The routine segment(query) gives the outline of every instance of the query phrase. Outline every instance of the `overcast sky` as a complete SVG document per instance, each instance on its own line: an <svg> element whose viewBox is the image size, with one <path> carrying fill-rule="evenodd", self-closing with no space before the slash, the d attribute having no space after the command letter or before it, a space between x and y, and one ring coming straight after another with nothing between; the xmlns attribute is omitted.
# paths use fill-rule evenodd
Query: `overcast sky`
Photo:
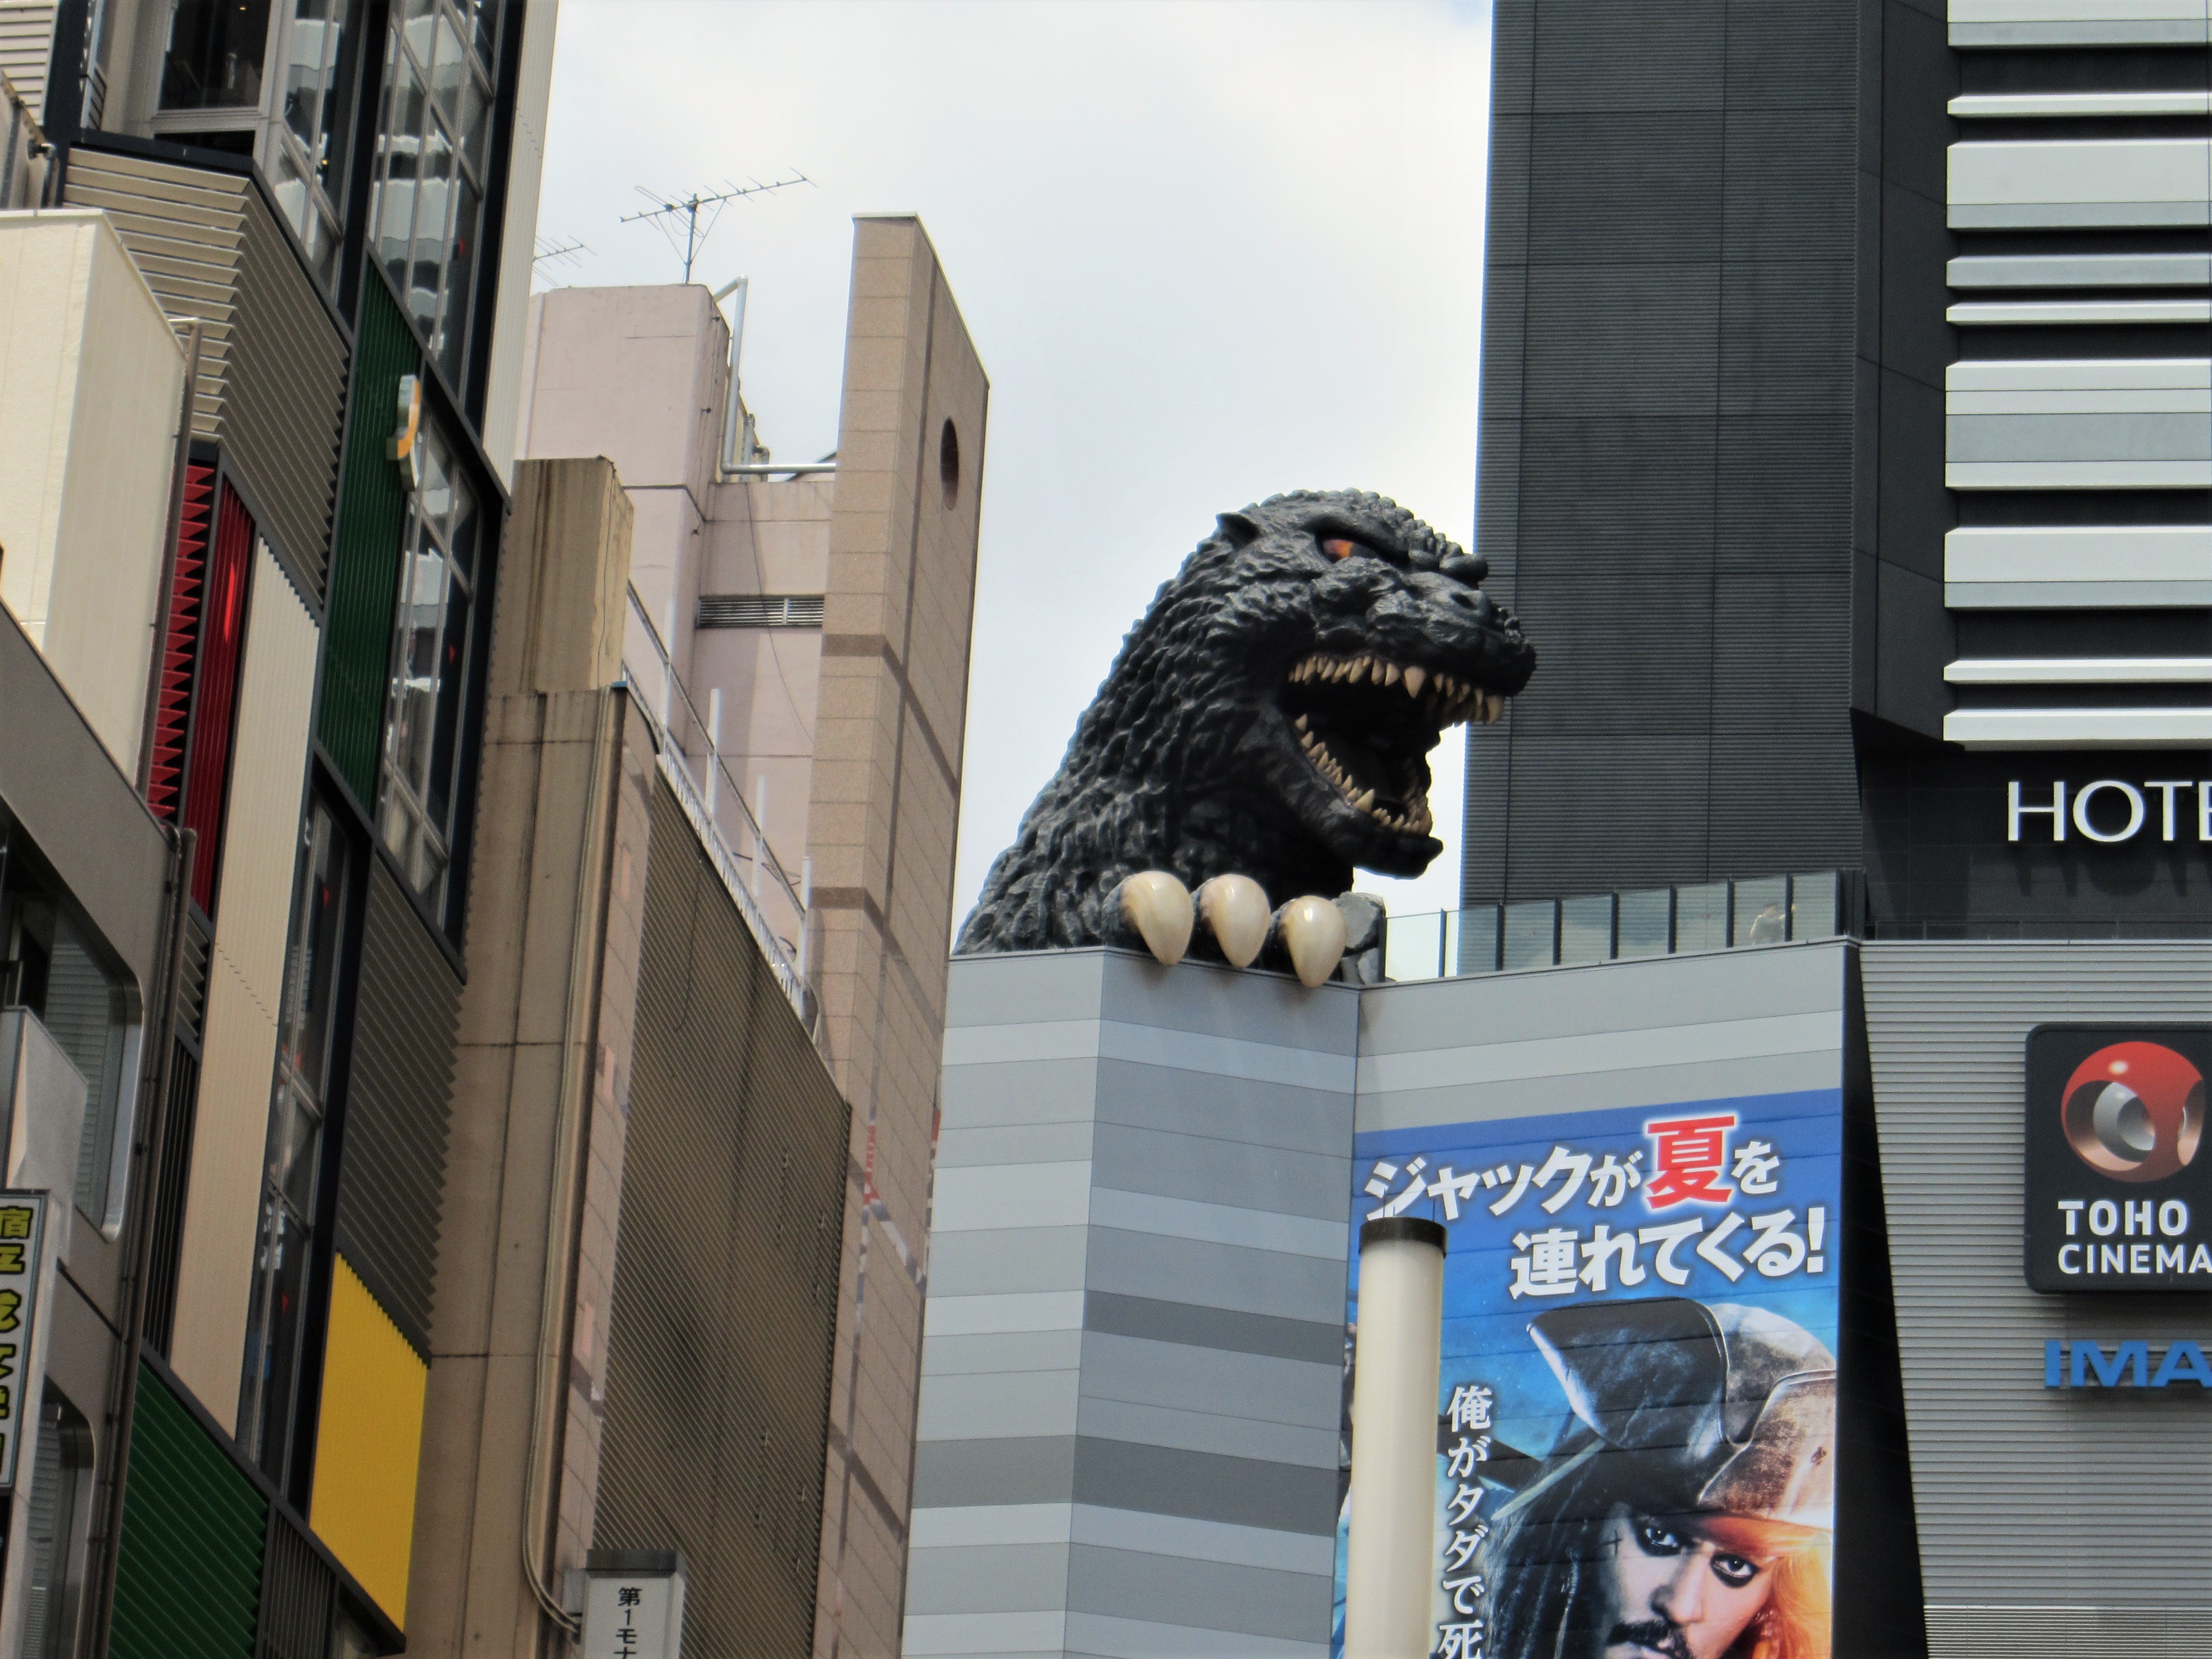
<svg viewBox="0 0 2212 1659"><path fill-rule="evenodd" d="M743 272L752 277L743 367L746 400L778 459L814 459L834 447L853 214L912 210L926 224L992 384L955 923L1058 759L1128 625L1221 512L1287 489L1361 487L1391 495L1462 543L1471 543L1490 24L1483 0L1360 0L1356 3L915 0L893 4L562 0L540 237L590 251L541 265L539 286L678 281L681 261L650 225L618 222L644 205L638 185L672 195L802 171L816 183L728 207L693 275L713 288ZM1399 915L1456 903L1462 761L1455 733L1432 757L1441 856L1418 883L1359 878Z"/></svg>

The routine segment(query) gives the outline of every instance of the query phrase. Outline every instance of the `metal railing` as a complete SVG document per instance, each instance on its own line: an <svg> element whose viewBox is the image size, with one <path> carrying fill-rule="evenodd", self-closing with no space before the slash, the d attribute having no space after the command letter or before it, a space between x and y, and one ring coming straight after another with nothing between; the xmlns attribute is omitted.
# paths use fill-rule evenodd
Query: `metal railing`
<svg viewBox="0 0 2212 1659"><path fill-rule="evenodd" d="M1389 918L1386 936L1385 975L1391 981L1419 981L1544 967L1576 965L1834 937L1853 932L1856 885L1851 873L1832 871L1484 906Z"/></svg>
<svg viewBox="0 0 2212 1659"><path fill-rule="evenodd" d="M776 858L760 819L765 796L757 810L729 770L720 749L720 694L714 691L703 716L674 669L666 641L673 630L673 612L657 627L632 586L623 650L623 677L653 732L660 770L757 943L785 994L811 1034L818 1036L818 1007L809 981L811 860L803 860L800 879L795 884Z"/></svg>

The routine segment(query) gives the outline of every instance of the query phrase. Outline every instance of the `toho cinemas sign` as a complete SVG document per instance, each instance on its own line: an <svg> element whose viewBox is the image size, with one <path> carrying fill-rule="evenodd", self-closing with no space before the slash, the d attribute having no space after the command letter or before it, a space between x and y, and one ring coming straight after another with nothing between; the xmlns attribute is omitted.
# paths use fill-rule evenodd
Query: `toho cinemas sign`
<svg viewBox="0 0 2212 1659"><path fill-rule="evenodd" d="M2204 1146L2207 1075L2212 1073L2212 1025L2044 1024L2029 1032L2026 1053L2024 1267L2030 1288L2044 1292L2212 1291L2212 1149Z"/></svg>
<svg viewBox="0 0 2212 1659"><path fill-rule="evenodd" d="M2212 781L2159 779L2135 781L2106 778L2072 785L2063 780L2046 784L2008 781L2006 787L2006 838L2008 842L2063 843L2074 839L2106 844L2135 842L2138 837L2165 842L2212 842Z"/></svg>

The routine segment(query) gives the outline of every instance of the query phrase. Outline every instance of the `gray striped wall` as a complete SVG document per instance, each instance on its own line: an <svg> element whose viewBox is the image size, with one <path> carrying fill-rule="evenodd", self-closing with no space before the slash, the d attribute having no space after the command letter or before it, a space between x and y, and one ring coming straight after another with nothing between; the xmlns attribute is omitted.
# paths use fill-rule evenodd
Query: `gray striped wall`
<svg viewBox="0 0 2212 1659"><path fill-rule="evenodd" d="M2023 1053L2027 1030L2040 1022L2206 1020L2212 1018L2212 945L2099 942L2078 944L1870 944L1863 947L1863 981L1931 1653L1943 1659L2057 1654L2151 1659L2212 1653L2212 1583L2206 1579L2206 1538L2212 1534L2212 1409L2188 1394L2050 1392L2042 1386L2042 1345L2047 1338L2206 1338L2212 1297L2039 1296L2026 1288L2021 1268Z"/></svg>
<svg viewBox="0 0 2212 1659"><path fill-rule="evenodd" d="M1332 1595L1358 992L1336 986L1310 994L1285 978L1091 951L958 960L952 968L916 1460L904 1651L914 1656L1205 1654L1326 1659Z"/></svg>

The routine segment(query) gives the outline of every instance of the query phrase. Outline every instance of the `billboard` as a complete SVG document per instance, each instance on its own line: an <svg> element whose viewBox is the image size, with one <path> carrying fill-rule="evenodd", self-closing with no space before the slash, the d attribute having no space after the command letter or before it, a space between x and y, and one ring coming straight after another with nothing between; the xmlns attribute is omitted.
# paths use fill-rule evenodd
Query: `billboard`
<svg viewBox="0 0 2212 1659"><path fill-rule="evenodd" d="M1431 1652L1443 1659L1826 1659L1829 1656L1841 1155L1841 1091L1830 1088L1374 1131L1358 1137L1353 1216L1427 1215L1447 1228ZM1358 1261L1353 1262L1349 1319L1358 1327Z"/></svg>
<svg viewBox="0 0 2212 1659"><path fill-rule="evenodd" d="M2212 1027L2047 1024L2031 1030L2027 1042L2024 1238L2026 1277L2030 1288L2047 1292L2212 1290L2212 1155L2203 1155L2207 1073L2212 1073Z"/></svg>

